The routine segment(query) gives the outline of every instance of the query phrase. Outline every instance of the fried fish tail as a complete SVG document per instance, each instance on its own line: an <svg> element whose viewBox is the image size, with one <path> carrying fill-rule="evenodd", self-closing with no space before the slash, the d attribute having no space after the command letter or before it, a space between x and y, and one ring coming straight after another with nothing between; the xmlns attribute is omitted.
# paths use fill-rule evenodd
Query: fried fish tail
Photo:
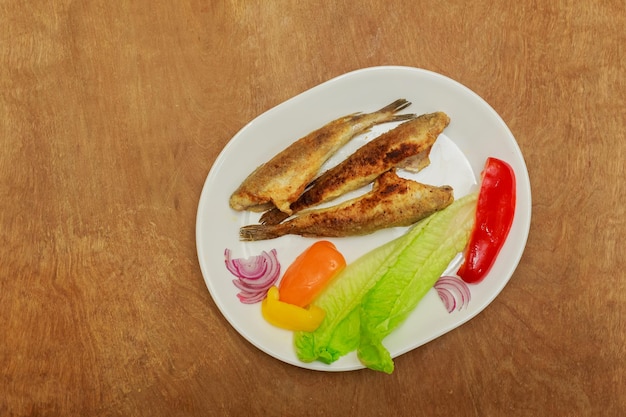
<svg viewBox="0 0 626 417"><path fill-rule="evenodd" d="M415 181L399 177L394 170L389 170L377 178L371 191L361 196L332 207L308 210L282 223L271 225L258 224L245 226L240 229L240 239L244 241L253 241L271 239L290 234L312 237L339 237L365 235L380 229L391 227L408 226L451 204L454 198L452 188L448 186L440 187L422 184Z"/></svg>
<svg viewBox="0 0 626 417"><path fill-rule="evenodd" d="M300 196L306 187L317 174L322 165L342 146L356 136L368 130L374 125L391 122L404 121L417 117L413 114L395 114L412 103L404 99L399 99L377 111L370 113L354 113L332 121L296 141L265 163L255 169L232 194L229 201L230 207L236 210L262 211L273 206L290 214L290 204Z"/></svg>
<svg viewBox="0 0 626 417"><path fill-rule="evenodd" d="M284 228L273 227L260 224L256 224L252 225L243 226L240 230L240 241L253 241L268 240L277 238L285 235L290 234L288 230Z"/></svg>
<svg viewBox="0 0 626 417"><path fill-rule="evenodd" d="M385 114L393 114L393 115L390 121L406 120L409 118L413 118L417 116L413 114L396 115L396 113L410 106L412 103L405 99L398 99L393 102L372 113Z"/></svg>
<svg viewBox="0 0 626 417"><path fill-rule="evenodd" d="M274 225L280 223L286 219L290 216L290 214L282 211L274 207L275 208L271 208L262 214L259 220L260 223L264 225Z"/></svg>

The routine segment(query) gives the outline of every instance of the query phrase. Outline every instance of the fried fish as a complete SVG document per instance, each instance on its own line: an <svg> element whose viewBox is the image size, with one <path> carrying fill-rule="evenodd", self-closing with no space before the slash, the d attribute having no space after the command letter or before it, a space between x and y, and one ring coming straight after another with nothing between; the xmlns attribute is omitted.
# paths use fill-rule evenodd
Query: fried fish
<svg viewBox="0 0 626 417"><path fill-rule="evenodd" d="M343 237L369 234L377 230L390 227L408 226L451 204L454 198L452 188L448 186L431 186L398 176L394 169L381 174L375 181L370 192L332 207L308 210L282 223L271 225L258 224L243 226L240 230L240 239L244 241L253 241L271 239L290 234L312 237Z"/></svg>
<svg viewBox="0 0 626 417"><path fill-rule="evenodd" d="M306 187L317 174L323 164L342 146L356 136L369 130L373 125L389 122L405 121L417 117L413 114L396 115L396 113L412 104L406 100L399 99L377 111L370 113L354 113L335 120L301 138L289 146L270 160L253 171L243 182L231 196L229 201L230 207L236 210L264 211L271 207L276 207L283 212L290 213L290 204L300 196Z"/></svg>
<svg viewBox="0 0 626 417"><path fill-rule="evenodd" d="M313 181L299 198L291 204L288 211L278 207L269 210L261 216L260 222L264 224L278 224L294 213L331 200L370 183L382 173L392 168L402 168L412 171L418 171L429 164L428 154L438 136L448 125L450 121L449 117L442 111L423 115L403 123L362 146L341 163L327 171Z"/></svg>

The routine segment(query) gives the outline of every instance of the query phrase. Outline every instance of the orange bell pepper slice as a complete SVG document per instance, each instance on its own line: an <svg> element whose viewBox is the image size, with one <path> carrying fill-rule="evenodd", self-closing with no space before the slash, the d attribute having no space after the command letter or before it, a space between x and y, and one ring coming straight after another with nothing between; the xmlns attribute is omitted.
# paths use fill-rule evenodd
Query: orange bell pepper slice
<svg viewBox="0 0 626 417"><path fill-rule="evenodd" d="M346 262L342 254L336 249L335 245L328 241L322 240L314 243L295 259L293 263L289 266L281 280L279 287L280 299L284 302L302 307L309 305L313 301L341 270L345 268Z"/></svg>

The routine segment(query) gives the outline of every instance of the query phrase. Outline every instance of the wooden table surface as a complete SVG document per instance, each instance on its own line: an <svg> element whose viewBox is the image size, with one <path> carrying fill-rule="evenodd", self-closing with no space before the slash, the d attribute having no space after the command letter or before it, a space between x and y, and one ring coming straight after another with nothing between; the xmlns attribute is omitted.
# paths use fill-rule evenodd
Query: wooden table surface
<svg viewBox="0 0 626 417"><path fill-rule="evenodd" d="M336 415L579 416L626 416L626 281L624 275L626 115L626 15L620 0L508 2L478 1L310 1L79 1L29 2L6 0L0 6L0 416L332 416ZM352 70L379 65L401 65L428 69L457 80L484 98L506 121L524 154L532 184L532 223L526 250L509 284L489 307L467 324L397 359L393 375L366 370L335 373L310 371L281 362L261 352L237 333L220 313L205 285L196 253L195 224L201 189L215 158L234 134L260 113L317 84Z"/></svg>

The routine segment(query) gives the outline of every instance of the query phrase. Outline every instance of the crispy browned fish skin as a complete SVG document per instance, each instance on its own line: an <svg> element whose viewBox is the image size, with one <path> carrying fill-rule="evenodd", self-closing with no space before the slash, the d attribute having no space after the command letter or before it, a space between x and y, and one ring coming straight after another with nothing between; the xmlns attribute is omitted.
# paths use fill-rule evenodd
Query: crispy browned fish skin
<svg viewBox="0 0 626 417"><path fill-rule="evenodd" d="M375 112L365 114L361 113L352 114L335 120L299 139L270 160L253 171L230 197L230 207L236 210L262 211L273 205L281 210L290 213L289 205L300 196L309 182L317 175L320 168L337 150L355 136L368 130L374 125L382 123L407 120L417 116L412 114L396 115L395 113L412 104L404 99L399 99Z"/></svg>
<svg viewBox="0 0 626 417"><path fill-rule="evenodd" d="M449 117L442 111L429 114L422 115L412 120L405 122L362 146L344 161L315 179L301 196L290 205L290 213L276 208L271 209L261 216L260 222L264 224L276 224L286 219L289 215L330 200L368 184L382 173L394 167L404 167L416 171L429 164L428 154L438 136L448 125L450 121Z"/></svg>
<svg viewBox="0 0 626 417"><path fill-rule="evenodd" d="M283 223L272 225L257 224L241 227L240 232L240 240L251 241L271 239L290 234L312 237L342 237L368 234L380 229L401 226L408 226L451 204L454 198L452 188L448 186L438 187L419 183L415 181L399 177L393 169L384 173L375 180L372 190L364 195L332 207L306 211Z"/></svg>

